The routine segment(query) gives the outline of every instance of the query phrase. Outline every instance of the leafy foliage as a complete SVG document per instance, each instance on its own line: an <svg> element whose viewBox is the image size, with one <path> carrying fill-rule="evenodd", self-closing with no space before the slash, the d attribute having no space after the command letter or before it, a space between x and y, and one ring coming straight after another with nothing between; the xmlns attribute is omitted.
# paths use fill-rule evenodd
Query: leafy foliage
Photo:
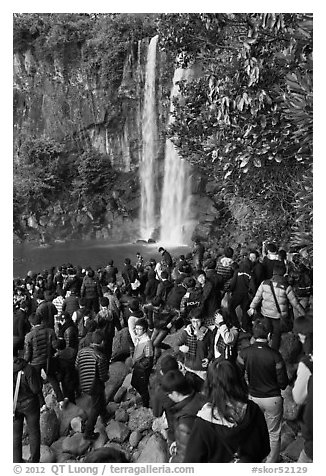
<svg viewBox="0 0 326 476"><path fill-rule="evenodd" d="M312 164L312 16L304 14L174 14L161 16L159 23L160 40L163 47L174 51L179 65L185 67L196 61L202 65L202 74L199 79L179 84L181 98L175 101L174 121L170 128L170 136L182 156L224 185L225 200L234 195L264 203L270 212L277 210L288 231L297 221L298 202L294 209L294 199L301 201L302 196L297 188L302 181L302 175ZM277 235L277 226L273 227L268 219L266 234ZM251 233L259 239L263 238L255 228L252 223ZM306 197L305 209L312 211L312 201Z"/></svg>

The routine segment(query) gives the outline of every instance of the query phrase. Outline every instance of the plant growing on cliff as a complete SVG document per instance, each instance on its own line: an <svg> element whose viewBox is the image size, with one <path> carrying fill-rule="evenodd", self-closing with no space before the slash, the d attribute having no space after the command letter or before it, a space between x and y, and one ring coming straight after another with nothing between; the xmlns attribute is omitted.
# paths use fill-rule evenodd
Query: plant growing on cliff
<svg viewBox="0 0 326 476"><path fill-rule="evenodd" d="M312 16L304 14L174 14L161 16L158 28L162 46L178 55L179 65L184 66L195 60L202 64L203 74L201 78L188 83L181 83L180 88L183 98L175 103L175 120L170 129L170 136L180 153L203 171L225 185L225 192L265 202L268 207L272 202L290 230L296 221L297 210L294 206L294 197L300 197L297 192L304 173L312 164ZM312 211L312 201L305 206Z"/></svg>

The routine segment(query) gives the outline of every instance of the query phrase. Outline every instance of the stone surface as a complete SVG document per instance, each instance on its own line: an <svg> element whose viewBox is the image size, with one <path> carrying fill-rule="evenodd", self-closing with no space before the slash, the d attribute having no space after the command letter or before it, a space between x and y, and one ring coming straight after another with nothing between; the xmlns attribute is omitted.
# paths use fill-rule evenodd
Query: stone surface
<svg viewBox="0 0 326 476"><path fill-rule="evenodd" d="M70 426L71 424L71 427L74 432L79 432L79 434L82 430L82 423L83 421L81 417L74 417L71 421Z"/></svg>
<svg viewBox="0 0 326 476"><path fill-rule="evenodd" d="M283 421L281 432L281 452L283 452L290 443L295 439L296 435L295 433L289 424L285 421L284 423Z"/></svg>
<svg viewBox="0 0 326 476"><path fill-rule="evenodd" d="M153 421L152 426L152 430L155 432L161 432L162 430L166 430L168 427L167 421L165 415L161 416L163 417L155 418Z"/></svg>
<svg viewBox="0 0 326 476"><path fill-rule="evenodd" d="M42 412L40 416L41 443L42 445L50 446L59 436L60 424L56 414L54 410L47 410Z"/></svg>
<svg viewBox="0 0 326 476"><path fill-rule="evenodd" d="M40 463L55 463L57 458L55 452L49 447L45 445L41 445L40 448ZM30 449L29 445L26 445L22 447L22 456L25 461L28 461L30 457Z"/></svg>
<svg viewBox="0 0 326 476"><path fill-rule="evenodd" d="M287 386L285 390L281 392L282 395L284 400L283 405L283 419L286 420L295 420L297 419L300 408L300 406L295 403L292 396L292 388L291 386Z"/></svg>
<svg viewBox="0 0 326 476"><path fill-rule="evenodd" d="M126 387L122 385L118 390L114 396L114 402L119 403L122 401L127 392L127 388Z"/></svg>
<svg viewBox="0 0 326 476"><path fill-rule="evenodd" d="M142 434L140 431L136 430L130 434L129 441L130 446L134 448L137 447L139 442L140 442L142 438Z"/></svg>
<svg viewBox="0 0 326 476"><path fill-rule="evenodd" d="M303 448L304 444L304 439L300 436L299 436L287 446L283 453L284 456L291 459L293 461L297 461L300 454Z"/></svg>
<svg viewBox="0 0 326 476"><path fill-rule="evenodd" d="M168 450L167 445L165 441L157 432L150 437L145 446L142 450L139 457L137 459L137 463L164 463L168 462Z"/></svg>
<svg viewBox="0 0 326 476"><path fill-rule="evenodd" d="M129 430L128 426L123 423L114 421L112 421L106 426L106 431L109 441L113 441L119 443L123 443L128 437L130 433L130 428Z"/></svg>
<svg viewBox="0 0 326 476"><path fill-rule="evenodd" d="M79 433L75 433L74 435L66 437L63 442L62 444L62 448L63 452L66 452L74 455L75 456L79 456L85 453L88 448L90 447L91 443L91 441L83 439L83 434Z"/></svg>
<svg viewBox="0 0 326 476"><path fill-rule="evenodd" d="M60 436L68 435L71 427L71 422L74 418L79 417L82 419L87 419L87 410L89 410L89 405L90 397L86 396L76 400L77 405L73 404L74 403L69 402L67 406L62 410L56 409L56 412L60 422Z"/></svg>
<svg viewBox="0 0 326 476"><path fill-rule="evenodd" d="M61 437L53 443L50 447L56 454L58 454L62 453L62 446L63 442L66 437L64 436Z"/></svg>
<svg viewBox="0 0 326 476"><path fill-rule="evenodd" d="M152 411L150 408L140 407L131 412L129 417L129 421L128 425L131 430L139 430L140 432L151 429L154 418Z"/></svg>
<svg viewBox="0 0 326 476"><path fill-rule="evenodd" d="M119 404L115 402L109 402L106 407L107 410L110 416L113 416L115 413L119 408Z"/></svg>
<svg viewBox="0 0 326 476"><path fill-rule="evenodd" d="M120 408L115 412L115 416L114 418L116 421L126 423L129 419L129 415L125 409L121 408Z"/></svg>
<svg viewBox="0 0 326 476"><path fill-rule="evenodd" d="M301 344L298 338L293 332L282 333L281 340L280 348L279 350L286 364L291 363L297 362L301 349L302 349Z"/></svg>
<svg viewBox="0 0 326 476"><path fill-rule="evenodd" d="M57 455L57 458L56 462L59 463L65 463L70 462L75 460L72 460L72 455L69 453L61 453Z"/></svg>
<svg viewBox="0 0 326 476"><path fill-rule="evenodd" d="M107 402L113 399L115 394L120 387L124 379L127 374L127 368L124 362L114 362L110 365L109 374L109 379L105 385L105 394Z"/></svg>

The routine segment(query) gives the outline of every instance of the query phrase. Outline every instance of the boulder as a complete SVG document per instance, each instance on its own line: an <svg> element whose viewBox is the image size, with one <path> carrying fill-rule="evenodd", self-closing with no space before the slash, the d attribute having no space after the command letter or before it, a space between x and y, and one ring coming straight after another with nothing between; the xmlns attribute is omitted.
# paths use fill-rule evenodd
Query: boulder
<svg viewBox="0 0 326 476"><path fill-rule="evenodd" d="M126 365L122 362L116 361L118 362L113 362L110 366L110 371L109 369L110 375L109 379L105 385L105 394L107 402L113 399L115 394L120 387L124 379L127 374L127 369Z"/></svg>
<svg viewBox="0 0 326 476"><path fill-rule="evenodd" d="M131 412L129 417L129 421L128 425L131 431L138 430L141 432L151 429L154 418L152 411L150 408L140 407Z"/></svg>
<svg viewBox="0 0 326 476"><path fill-rule="evenodd" d="M51 450L52 450L57 454L63 453L62 452L62 446L63 442L66 437L64 435L57 440L50 446Z"/></svg>
<svg viewBox="0 0 326 476"><path fill-rule="evenodd" d="M292 421L297 419L300 408L300 406L295 403L292 396L292 387L287 385L286 389L281 392L284 400L283 405L283 419Z"/></svg>
<svg viewBox="0 0 326 476"><path fill-rule="evenodd" d="M107 425L106 430L107 435L110 442L113 441L119 443L123 443L128 437L130 433L130 428L129 430L128 426L123 423L119 422L113 420Z"/></svg>
<svg viewBox="0 0 326 476"><path fill-rule="evenodd" d="M115 402L109 402L106 407L106 409L110 417L112 417L119 408L119 404Z"/></svg>
<svg viewBox="0 0 326 476"><path fill-rule="evenodd" d="M85 453L90 446L91 445L91 441L90 440L86 440L83 438L83 434L79 433L75 433L74 435L66 437L63 442L62 444L62 448L63 452L69 453L75 456L79 456Z"/></svg>
<svg viewBox="0 0 326 476"><path fill-rule="evenodd" d="M40 418L41 442L41 444L49 446L56 440L57 440L59 436L60 424L56 414L54 410L49 409L41 413Z"/></svg>
<svg viewBox="0 0 326 476"><path fill-rule="evenodd" d="M155 433L148 439L146 446L142 450L139 457L137 459L136 463L164 463L168 462L169 457L168 456L168 450L167 445L165 441L159 433Z"/></svg>
<svg viewBox="0 0 326 476"><path fill-rule="evenodd" d="M52 392L45 396L45 400L46 406L50 409L54 409L54 410L58 407L56 398L54 392Z"/></svg>
<svg viewBox="0 0 326 476"><path fill-rule="evenodd" d="M122 384L122 387L126 388L128 391L131 387L131 383L132 373L128 373L125 378Z"/></svg>
<svg viewBox="0 0 326 476"><path fill-rule="evenodd" d="M115 421L121 422L124 423L128 422L129 418L129 415L125 409L121 408L119 408L115 413Z"/></svg>
<svg viewBox="0 0 326 476"><path fill-rule="evenodd" d="M72 455L69 453L61 453L57 455L57 458L56 462L59 463L65 463L70 462L75 460L72 460Z"/></svg>
<svg viewBox="0 0 326 476"><path fill-rule="evenodd" d="M283 452L283 455L287 458L291 459L293 461L297 461L302 450L304 446L304 440L302 436L299 436L293 441L289 444Z"/></svg>
<svg viewBox="0 0 326 476"><path fill-rule="evenodd" d="M130 354L130 349L133 345L128 329L128 327L124 327L119 331L115 335L113 340L112 351L112 355L111 359L113 362L116 361L125 360ZM109 370L111 374L112 363Z"/></svg>
<svg viewBox="0 0 326 476"><path fill-rule="evenodd" d="M150 438L153 434L154 433L150 432L146 434L145 435L141 440L138 445L138 449L141 451L145 448Z"/></svg>
<svg viewBox="0 0 326 476"><path fill-rule="evenodd" d="M70 425L72 429L75 433L80 432L78 433L82 432L82 425L83 421L81 417L77 416L79 417L75 417L71 420Z"/></svg>
<svg viewBox="0 0 326 476"><path fill-rule="evenodd" d="M108 437L106 431L106 429L103 424L99 424L97 423L95 427L95 432L99 432L99 436L93 443L93 449L97 449L103 447L108 441Z"/></svg>
<svg viewBox="0 0 326 476"><path fill-rule="evenodd" d="M291 442L295 439L296 435L292 427L285 421L282 425L281 434L281 444L280 451L283 452Z"/></svg>
<svg viewBox="0 0 326 476"><path fill-rule="evenodd" d="M87 419L87 413L86 409L89 410L89 401L90 397L88 395L77 400L78 406L70 402L68 404L64 409L56 409L56 412L59 419L60 425L60 436L65 436L69 433L71 426L71 422L74 418L79 417L83 420ZM83 404L84 408L81 406Z"/></svg>
<svg viewBox="0 0 326 476"><path fill-rule="evenodd" d="M118 390L115 395L114 398L114 402L119 403L122 401L127 392L127 388L126 387L122 385Z"/></svg>
<svg viewBox="0 0 326 476"><path fill-rule="evenodd" d="M130 460L131 455L129 450L128 450L124 447L123 447L118 443L110 442L106 444L105 443L104 447L113 448L123 452L128 460Z"/></svg>
<svg viewBox="0 0 326 476"><path fill-rule="evenodd" d="M40 448L40 463L55 463L57 458L55 452L49 447L45 445L41 445ZM26 445L22 447L22 456L25 461L28 461L30 457L30 449L29 445Z"/></svg>
<svg viewBox="0 0 326 476"><path fill-rule="evenodd" d="M137 447L142 438L142 434L140 431L136 430L130 434L129 441L130 446L133 448Z"/></svg>
<svg viewBox="0 0 326 476"><path fill-rule="evenodd" d="M153 432L157 432L161 433L163 431L161 430L165 430L169 427L168 426L167 420L165 414L160 417L153 420L152 427Z"/></svg>

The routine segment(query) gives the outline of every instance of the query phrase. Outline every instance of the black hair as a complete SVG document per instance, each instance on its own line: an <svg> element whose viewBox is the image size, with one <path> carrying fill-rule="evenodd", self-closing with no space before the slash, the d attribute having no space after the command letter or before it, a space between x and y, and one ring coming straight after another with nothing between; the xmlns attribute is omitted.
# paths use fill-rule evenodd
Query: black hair
<svg viewBox="0 0 326 476"><path fill-rule="evenodd" d="M282 276L284 276L286 269L284 263L280 261L276 260L274 262L273 271L273 275Z"/></svg>
<svg viewBox="0 0 326 476"><path fill-rule="evenodd" d="M140 318L136 320L135 325L135 326L139 326L143 328L145 332L146 331L148 330L148 323L146 319L144 318Z"/></svg>
<svg viewBox="0 0 326 476"><path fill-rule="evenodd" d="M228 421L233 423L241 421L243 416L241 406L239 410L239 403L245 404L248 403L248 390L247 385L238 367L230 361L216 359L208 365L206 382L204 384L204 392L206 397L212 408L212 418L215 418L215 415L224 418Z"/></svg>
<svg viewBox="0 0 326 476"><path fill-rule="evenodd" d="M189 318L190 320L194 318L194 319L198 319L203 320L202 309L198 307L193 309L189 312Z"/></svg>
<svg viewBox="0 0 326 476"><path fill-rule="evenodd" d="M266 320L263 318L257 318L253 323L253 336L256 340L258 338L267 339L269 332L268 326Z"/></svg>
<svg viewBox="0 0 326 476"><path fill-rule="evenodd" d="M161 381L162 389L166 392L171 393L173 390L184 395L188 395L192 393L192 388L189 383L185 376L184 376L180 370L170 370L163 376Z"/></svg>
<svg viewBox="0 0 326 476"><path fill-rule="evenodd" d="M232 258L234 251L231 247L227 247L224 249L224 253L225 257L230 258Z"/></svg>
<svg viewBox="0 0 326 476"><path fill-rule="evenodd" d="M165 270L163 270L161 274L161 278L163 279L167 279L169 275L167 271Z"/></svg>
<svg viewBox="0 0 326 476"><path fill-rule="evenodd" d="M266 246L267 251L271 252L272 253L276 253L277 251L277 247L275 243L268 243Z"/></svg>
<svg viewBox="0 0 326 476"><path fill-rule="evenodd" d="M169 371L172 370L178 370L178 363L175 357L169 354L163 356L160 362L161 368L162 373L165 374Z"/></svg>
<svg viewBox="0 0 326 476"><path fill-rule="evenodd" d="M92 451L86 456L83 462L86 463L129 463L124 452L115 448L109 447L103 447Z"/></svg>

